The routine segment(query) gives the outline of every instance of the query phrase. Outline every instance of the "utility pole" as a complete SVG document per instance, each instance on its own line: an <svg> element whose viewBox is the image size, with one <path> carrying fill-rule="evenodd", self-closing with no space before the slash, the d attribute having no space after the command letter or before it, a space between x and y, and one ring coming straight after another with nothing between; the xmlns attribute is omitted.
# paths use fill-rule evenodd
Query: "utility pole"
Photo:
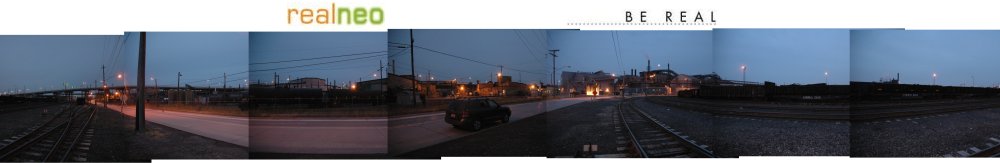
<svg viewBox="0 0 1000 163"><path fill-rule="evenodd" d="M417 85L414 60L414 44L413 31L414 30L410 29L410 51L411 57L410 55L411 65L411 74L413 78L412 85L412 94L413 92L412 99L413 105L417 105L416 101L417 97L416 98L417 92Z"/></svg>
<svg viewBox="0 0 1000 163"><path fill-rule="evenodd" d="M553 58L552 59L552 79L551 83L555 85L556 83L556 57L559 57L555 54L560 50L556 49L551 49L553 50L548 50L550 51L549 56L550 54Z"/></svg>
<svg viewBox="0 0 1000 163"><path fill-rule="evenodd" d="M177 89L180 89L179 82L180 84L180 78L182 75L179 71L177 74Z"/></svg>
<svg viewBox="0 0 1000 163"><path fill-rule="evenodd" d="M272 85L273 84L276 89L279 81L279 77L275 71L274 73L274 77L273 81Z"/></svg>
<svg viewBox="0 0 1000 163"><path fill-rule="evenodd" d="M104 107L107 108L107 102L108 91L106 82L105 71L105 65L102 64L102 68L101 66L102 72L102 87L104 91L103 90L104 94L105 92Z"/></svg>
<svg viewBox="0 0 1000 163"><path fill-rule="evenodd" d="M146 58L146 32L140 32L140 45L139 50L138 69L137 82L138 97L136 103L136 126L135 130L138 132L144 131L145 118L144 111L145 102L144 100L145 92L144 90L145 86L145 82L144 78L145 74Z"/></svg>
<svg viewBox="0 0 1000 163"><path fill-rule="evenodd" d="M498 74L497 79L497 83L500 87L501 91L499 91L497 92L498 96L505 95L501 93L505 93L505 85L502 80L503 69L503 65L500 65L500 72Z"/></svg>
<svg viewBox="0 0 1000 163"><path fill-rule="evenodd" d="M223 85L223 89L226 89L227 87L227 75L225 72L224 74L223 78L224 76Z"/></svg>

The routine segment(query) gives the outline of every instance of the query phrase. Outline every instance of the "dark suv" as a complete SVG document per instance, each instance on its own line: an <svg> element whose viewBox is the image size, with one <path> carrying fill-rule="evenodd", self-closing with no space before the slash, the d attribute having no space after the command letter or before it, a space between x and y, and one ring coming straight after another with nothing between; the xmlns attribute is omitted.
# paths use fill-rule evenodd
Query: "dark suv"
<svg viewBox="0 0 1000 163"><path fill-rule="evenodd" d="M453 126L466 128L474 131L482 129L483 125L488 122L490 123L497 122L505 123L509 122L511 113L510 108L502 106L492 100L484 98L477 98L473 99L467 99L455 101L450 103L448 108L445 113L445 121Z"/></svg>

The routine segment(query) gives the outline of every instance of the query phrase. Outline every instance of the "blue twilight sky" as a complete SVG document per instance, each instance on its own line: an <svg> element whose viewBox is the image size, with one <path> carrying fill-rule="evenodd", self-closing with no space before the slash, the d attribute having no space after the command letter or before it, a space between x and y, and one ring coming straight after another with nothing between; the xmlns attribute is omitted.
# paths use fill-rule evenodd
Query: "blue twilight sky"
<svg viewBox="0 0 1000 163"><path fill-rule="evenodd" d="M742 80L740 65L747 65L746 81L758 82L771 81L781 85L798 83L803 84L825 83L824 71L829 74L828 83L846 85L850 82L851 46L850 30L844 29L715 29L714 34L714 56L715 62L714 69L723 79L734 80Z"/></svg>
<svg viewBox="0 0 1000 163"><path fill-rule="evenodd" d="M550 30L549 35L549 42L550 48L560 50L556 63L558 67L571 66L561 71L571 71L590 72L603 71L617 74L628 73L632 69L636 69L641 72L646 70L648 58L650 62L651 69L666 69L669 62L671 69L679 73L692 75L712 73L712 31L591 31L569 30Z"/></svg>
<svg viewBox="0 0 1000 163"><path fill-rule="evenodd" d="M227 81L226 86L231 87L237 87L243 84L248 77L247 71L248 57L248 33L244 32L148 32L147 37L147 60L146 79L147 85L157 84L170 87L177 86L177 73L181 72L180 83L182 87L186 84L198 87L223 87L223 76L225 72ZM109 70L109 75L113 72L125 72L129 85L135 84L135 76L138 63L139 32L129 32L123 37L128 39L121 57L126 69ZM109 76L109 83L119 84L121 81ZM157 81L150 80L151 77Z"/></svg>
<svg viewBox="0 0 1000 163"><path fill-rule="evenodd" d="M1000 58L1000 31L952 31L930 30L856 30L851 32L852 46L852 81L877 81L881 79L896 78L896 73L900 73L900 83L915 84L933 84L932 74L937 73L938 77L936 83L940 85L959 86L970 86L975 78L975 86L996 86L1000 81L1000 76L997 72L1000 68L997 62Z"/></svg>
<svg viewBox="0 0 1000 163"><path fill-rule="evenodd" d="M387 56L386 47L386 32L251 32L250 37L250 57L251 83L259 82L264 83L272 83L276 72L282 82L298 78L309 77L328 79L331 83L335 81L342 86L350 82L356 82L360 80L370 80L374 78L380 78L385 75L379 75L380 61L382 66L387 65L386 60Z"/></svg>
<svg viewBox="0 0 1000 163"><path fill-rule="evenodd" d="M70 87L79 87L85 84L93 86L95 80L100 80L101 70L101 64L107 64L109 68L113 63L123 63L124 61L114 62L110 51L121 36L0 36L0 77L0 92L16 91L20 89L30 89L31 93L39 90L64 89L64 83Z"/></svg>
<svg viewBox="0 0 1000 163"><path fill-rule="evenodd" d="M465 30L449 29L447 30L413 30L415 45L424 48L416 48L414 52L416 72L422 80L429 80L428 73L436 80L458 80L464 82L479 80L483 82L496 80L496 74L500 71L499 64L504 66L504 75L512 77L514 82L534 83L543 82L548 83L551 79L551 58L547 56L547 37L546 30L501 30L497 29L477 30ZM409 49L399 46L408 46L410 39L410 30L388 30L390 61L395 60L397 74L406 75L411 74L411 69ZM432 50L458 56L483 63L465 60L431 51Z"/></svg>

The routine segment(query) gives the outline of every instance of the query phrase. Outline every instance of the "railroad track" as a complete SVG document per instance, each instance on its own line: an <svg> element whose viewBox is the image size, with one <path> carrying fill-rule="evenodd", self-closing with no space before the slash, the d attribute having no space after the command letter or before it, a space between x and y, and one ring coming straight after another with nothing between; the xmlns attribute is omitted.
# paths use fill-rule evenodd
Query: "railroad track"
<svg viewBox="0 0 1000 163"><path fill-rule="evenodd" d="M884 119L938 114L990 108L1000 107L1000 101L993 99L988 100L976 100L960 101L938 102L918 104L879 105L865 105L853 106L851 114L851 119L855 121L863 121Z"/></svg>
<svg viewBox="0 0 1000 163"><path fill-rule="evenodd" d="M969 157L1000 157L1000 145L994 145L982 151L975 153L974 153Z"/></svg>
<svg viewBox="0 0 1000 163"><path fill-rule="evenodd" d="M618 116L627 139L630 143L631 151L633 157L652 158L678 157L681 158L714 158L715 154L704 145L699 145L694 141L689 139L680 132L661 123L635 107L630 98L621 103L618 107Z"/></svg>
<svg viewBox="0 0 1000 163"><path fill-rule="evenodd" d="M39 108L54 106L56 106L56 104L52 103L36 103L32 104L16 105L8 106L4 106L0 107L0 114L8 113L13 112L24 110Z"/></svg>
<svg viewBox="0 0 1000 163"><path fill-rule="evenodd" d="M86 161L86 151L89 150L90 140L93 133L90 124L96 114L96 108L90 105L84 105L82 106L73 106L58 113L54 117L42 124L34 127L23 133L0 142L0 161L7 162L56 162L79 161Z"/></svg>
<svg viewBox="0 0 1000 163"><path fill-rule="evenodd" d="M653 103L681 108L687 108L691 110L716 114L746 116L763 117L793 119L830 120L849 120L851 117L850 107L843 105L838 105L826 106L822 105L810 106L806 105L800 106L774 105L756 104L734 104L726 102L716 102L701 100L682 99L658 97L647 98L648 101Z"/></svg>
<svg viewBox="0 0 1000 163"><path fill-rule="evenodd" d="M949 153L942 156L943 157L1000 157L1000 138L996 137L990 137L988 142L983 146L974 146L967 149L963 149L958 151Z"/></svg>

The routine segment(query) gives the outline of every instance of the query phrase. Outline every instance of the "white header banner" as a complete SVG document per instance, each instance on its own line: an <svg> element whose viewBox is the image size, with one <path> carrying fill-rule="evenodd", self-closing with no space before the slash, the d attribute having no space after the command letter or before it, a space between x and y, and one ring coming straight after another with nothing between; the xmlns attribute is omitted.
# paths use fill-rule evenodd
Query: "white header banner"
<svg viewBox="0 0 1000 163"><path fill-rule="evenodd" d="M707 30L719 28L895 28L918 29L1000 29L1000 13L991 2L964 0L952 0L944 2L933 2L850 0L826 1L762 0L752 1L728 0L709 0L689 1L656 0L577 1L567 0L514 0L492 1L442 0L183 0L157 1L106 0L86 1L61 0L32 0L28 1L0 1L0 34L119 34L125 31L383 31L390 29L571 29L598 30Z"/></svg>

